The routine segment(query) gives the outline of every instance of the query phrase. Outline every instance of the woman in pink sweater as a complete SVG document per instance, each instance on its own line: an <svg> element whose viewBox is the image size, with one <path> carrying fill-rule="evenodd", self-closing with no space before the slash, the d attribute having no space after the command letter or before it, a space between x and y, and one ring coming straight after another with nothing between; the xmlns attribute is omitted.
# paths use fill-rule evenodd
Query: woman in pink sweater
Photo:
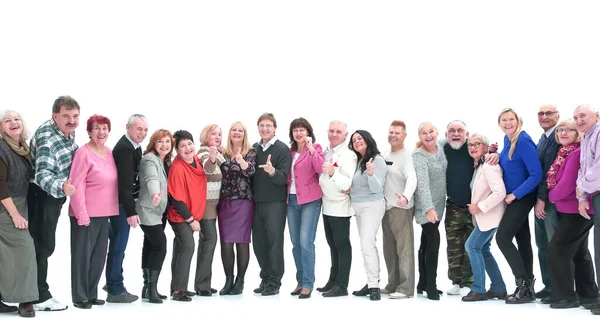
<svg viewBox="0 0 600 318"><path fill-rule="evenodd" d="M111 127L110 121L106 116L94 115L87 120L87 131L91 140L75 152L69 178L66 182L70 182L75 188L75 192L70 198L69 212L71 227L71 273L72 299L75 307L82 309L89 309L94 305L103 305L104 301L97 298L98 284L104 268L107 253L109 225L108 221L110 216L118 215L117 171L111 149L105 146Z"/></svg>
<svg viewBox="0 0 600 318"><path fill-rule="evenodd" d="M580 215L578 211L578 200L576 196L576 183L580 162L580 142L582 135L577 129L576 124L572 118L560 122L556 127L556 138L560 146L556 159L548 172L547 180L549 192L549 200L555 204L559 214L559 221L558 226L548 246L548 262L551 281L552 295L541 300L543 303L550 304L550 308L575 308L583 304L596 302L597 292L593 263L588 248L588 234L594 224L589 215L595 213L591 209L587 211L587 215ZM572 287L577 285L577 293Z"/></svg>

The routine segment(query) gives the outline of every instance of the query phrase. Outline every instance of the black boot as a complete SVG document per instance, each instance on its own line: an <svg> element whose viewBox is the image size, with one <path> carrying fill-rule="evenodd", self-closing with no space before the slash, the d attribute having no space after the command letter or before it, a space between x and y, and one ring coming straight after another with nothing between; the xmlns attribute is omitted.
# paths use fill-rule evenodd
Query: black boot
<svg viewBox="0 0 600 318"><path fill-rule="evenodd" d="M148 299L147 289L148 287L148 273L149 269L145 268L142 269L143 273L143 286L141 294L142 299Z"/></svg>
<svg viewBox="0 0 600 318"><path fill-rule="evenodd" d="M233 286L234 277L232 276L226 276L226 281L224 287L220 290L219 295L229 295L231 290Z"/></svg>
<svg viewBox="0 0 600 318"><path fill-rule="evenodd" d="M237 295L242 294L244 286L244 276L237 276L235 280L235 282L229 293L229 295Z"/></svg>
<svg viewBox="0 0 600 318"><path fill-rule="evenodd" d="M163 295L159 293L160 294L158 294L160 298L164 300L168 298L166 295ZM160 278L160 274L162 269L158 270L158 275Z"/></svg>
<svg viewBox="0 0 600 318"><path fill-rule="evenodd" d="M148 270L148 283L147 290L148 298L150 303L163 303L163 302L157 290L157 282L159 277L160 271L156 270Z"/></svg>
<svg viewBox="0 0 600 318"><path fill-rule="evenodd" d="M417 293L418 294L422 294L426 287L426 282L425 261L425 251L421 249L419 249L418 254L418 263L419 279L416 287Z"/></svg>
<svg viewBox="0 0 600 318"><path fill-rule="evenodd" d="M520 304L527 303L535 301L535 293L531 291L528 283L532 280L516 279L516 285L517 287L514 294L508 296L505 302L507 304Z"/></svg>

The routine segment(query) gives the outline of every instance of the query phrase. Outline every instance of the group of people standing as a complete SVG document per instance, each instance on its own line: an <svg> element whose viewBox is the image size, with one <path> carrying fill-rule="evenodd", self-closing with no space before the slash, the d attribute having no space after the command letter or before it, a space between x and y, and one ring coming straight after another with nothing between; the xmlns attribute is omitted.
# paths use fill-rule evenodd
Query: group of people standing
<svg viewBox="0 0 600 318"><path fill-rule="evenodd" d="M250 241L260 268L261 283L253 292L266 296L278 294L284 272L284 233L287 220L298 284L290 293L302 299L311 298L315 282L315 239L321 212L332 261L327 283L317 289L325 297L347 296L352 256L349 221L355 215L367 283L353 294L379 300L384 293L397 300L425 292L428 298L437 301L442 293L437 287L437 270L440 240L439 226L444 216L447 243L448 275L453 287L446 293L460 295L462 288L471 288L462 301L479 301L496 298L515 304L534 301L536 297L554 308L585 307L600 315L600 305L592 261L587 246L594 213L600 206L598 112L586 104L576 107L573 118L561 121L555 105L542 105L537 115L544 132L537 146L523 129L523 122L514 109L502 110L497 122L505 134L504 145L499 154L484 135L468 132L464 122L456 120L447 124L445 138L438 138L438 129L428 121L418 126L419 142L414 150L405 147L406 123L395 119L389 127L388 140L391 150L382 154L370 132L360 129L349 135L344 121L330 121L326 148L317 143L311 124L304 117L294 119L289 126L289 146L275 135L277 123L273 114L264 113L256 121L261 140L250 146L244 123L232 123L223 147L221 127L211 124L201 131L199 148L188 131L155 130L144 152L141 145L148 133L148 120L140 114L129 117L125 133L112 150L104 145L112 128L109 118L95 114L86 121L89 142L79 148L74 139L81 109L73 97L61 96L54 102L52 118L39 127L28 145L25 127L20 114L12 110L1 113L0 173L0 300L20 304L17 308L0 303L0 312L17 311L24 317L35 317L35 310L56 311L68 308L53 298L47 283L48 260L55 248L56 227L65 198L70 196L72 302L76 308L87 309L106 302L98 298L98 285L105 267L107 302L130 303L139 299L124 287L122 266L130 228L140 226L144 234L141 264L144 282L140 297L157 304L168 298L157 291L157 284L167 252L165 229L167 222L174 232L169 295L176 301L191 301L194 295L210 296L218 291L211 286L213 256L220 236L221 254L226 280L219 295L241 295L250 256ZM493 236L514 273L517 289L510 295L490 249ZM536 293L528 215L532 208L536 212L535 233L544 289ZM380 289L380 260L375 237L381 227L383 234L383 253L388 272L388 283ZM422 228L417 260L419 279L415 285L415 268L413 218ZM196 249L195 231L199 233L194 291L188 290L191 263ZM600 246L600 230L596 231L595 247ZM486 271L492 283L486 289Z"/></svg>

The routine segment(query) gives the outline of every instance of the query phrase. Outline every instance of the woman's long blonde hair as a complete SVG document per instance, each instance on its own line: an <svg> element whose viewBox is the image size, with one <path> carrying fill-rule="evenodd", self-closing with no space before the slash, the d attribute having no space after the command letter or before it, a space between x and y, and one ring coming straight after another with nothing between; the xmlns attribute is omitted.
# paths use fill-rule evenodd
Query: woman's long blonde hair
<svg viewBox="0 0 600 318"><path fill-rule="evenodd" d="M501 116L506 113L511 112L513 113L516 118L517 122L517 128L515 132L512 137L511 136L509 140L511 144L508 156L509 160L512 160L513 155L516 148L516 145L520 135L522 131L523 124L523 120L522 119L513 108L507 108L503 110L502 111L498 117L498 124L500 125Z"/></svg>
<svg viewBox="0 0 600 318"><path fill-rule="evenodd" d="M241 154L245 157L249 151L250 151L251 147L248 141L247 128L242 122L236 121L231 126L228 133L227 142L225 148L223 152L223 156L227 157L232 158L234 153L237 151L233 147L233 143L231 140L232 130L235 128L241 128L244 132L244 136L242 144L242 149Z"/></svg>

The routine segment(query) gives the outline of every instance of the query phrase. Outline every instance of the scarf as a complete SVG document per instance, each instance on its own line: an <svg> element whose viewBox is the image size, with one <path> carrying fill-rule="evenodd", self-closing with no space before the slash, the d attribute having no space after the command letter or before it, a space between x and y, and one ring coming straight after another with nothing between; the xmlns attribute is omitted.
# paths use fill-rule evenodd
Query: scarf
<svg viewBox="0 0 600 318"><path fill-rule="evenodd" d="M557 183L556 176L560 168L570 153L571 154L574 150L580 147L580 142L576 142L570 144L566 146L561 146L559 150L556 158L554 162L547 173L547 185L549 190L553 189Z"/></svg>
<svg viewBox="0 0 600 318"><path fill-rule="evenodd" d="M10 147L15 153L19 155L24 157L29 162L31 162L31 159L30 150L27 144L22 140L19 141L19 143L15 142L12 138L8 136L3 132L4 133L0 134L0 139L3 139Z"/></svg>
<svg viewBox="0 0 600 318"><path fill-rule="evenodd" d="M474 163L474 169L476 169L480 166L482 166L485 162L485 156L482 156L478 161Z"/></svg>
<svg viewBox="0 0 600 318"><path fill-rule="evenodd" d="M185 162L177 155L169 169L168 182L168 193L173 199L184 203L191 214L197 221L201 220L206 206L207 180L205 173L198 157L194 156L196 168ZM180 223L185 221L173 206L170 206L167 217L171 222Z"/></svg>

